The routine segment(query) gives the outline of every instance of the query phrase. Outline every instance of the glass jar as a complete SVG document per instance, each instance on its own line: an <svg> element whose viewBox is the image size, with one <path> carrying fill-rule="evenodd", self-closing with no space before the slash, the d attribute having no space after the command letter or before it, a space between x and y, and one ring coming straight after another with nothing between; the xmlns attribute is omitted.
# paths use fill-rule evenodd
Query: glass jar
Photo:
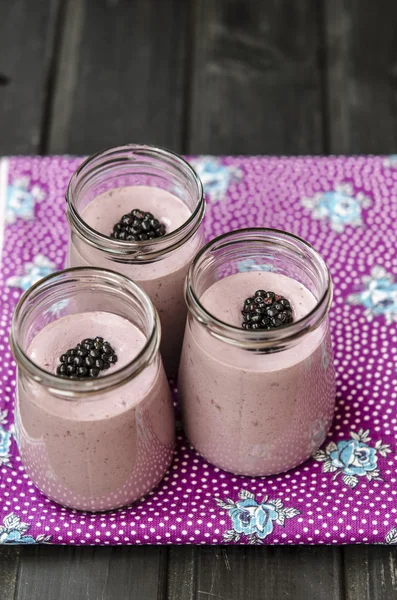
<svg viewBox="0 0 397 600"><path fill-rule="evenodd" d="M161 351L166 371L169 375L175 373L179 362L187 311L183 296L184 281L191 261L203 243L203 230L201 225L205 210L205 201L200 180L190 165L179 156L167 150L145 145L128 145L103 151L87 159L72 176L67 192L67 216L70 226L71 233L67 266L93 266L113 269L136 281L148 294L158 311L162 326L162 336ZM171 231L162 237L142 242L121 241L109 237L113 226L125 214L135 208L155 213L155 217L169 226Z"/></svg>
<svg viewBox="0 0 397 600"><path fill-rule="evenodd" d="M294 235L272 229L245 229L222 235L205 246L193 260L186 282L186 299L189 311L179 374L179 388L185 431L190 441L199 453L216 466L236 474L256 476L270 475L285 471L303 462L323 443L332 421L335 401L335 377L331 342L327 317L332 297L332 285L329 272L321 256L307 243ZM290 300L294 316L294 323L275 329L246 330L242 328L244 299L254 295L257 290L272 291Z"/></svg>
<svg viewBox="0 0 397 600"><path fill-rule="evenodd" d="M151 490L162 478L172 459L174 443L174 417L171 394L159 353L160 325L157 313L147 295L135 284L123 276L110 271L91 268L74 268L48 276L30 288L21 298L14 313L11 330L11 347L18 367L15 415L16 437L22 461L29 477L46 496L66 506L76 509L94 511L113 509L133 502ZM94 379L68 379L55 375L60 355L81 342L83 338L92 338L101 334L117 352L118 362Z"/></svg>

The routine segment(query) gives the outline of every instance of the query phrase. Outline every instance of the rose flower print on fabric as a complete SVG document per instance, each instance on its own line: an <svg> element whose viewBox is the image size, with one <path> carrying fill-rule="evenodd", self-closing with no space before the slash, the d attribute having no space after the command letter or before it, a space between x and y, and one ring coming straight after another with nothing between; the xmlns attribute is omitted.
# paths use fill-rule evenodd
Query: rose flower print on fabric
<svg viewBox="0 0 397 600"><path fill-rule="evenodd" d="M392 275L385 270L382 266L376 266L371 269L371 274L363 277L361 282L365 285L365 289L357 293L348 296L348 302L353 305L362 305L365 309L365 316L370 322L375 318L383 315L387 323L390 324L397 321L397 283Z"/></svg>
<svg viewBox="0 0 397 600"><path fill-rule="evenodd" d="M291 519L299 515L300 511L294 508L285 508L281 499L270 500L265 495L260 502L255 497L255 495L247 490L243 489L238 493L239 499L236 503L229 498L225 501L219 498L215 498L216 503L222 510L227 511L231 520L232 529L228 530L223 533L223 538L225 542L238 542L241 536L245 536L249 539L249 544L261 544L263 539L272 533L275 526L280 526L284 527L286 519Z"/></svg>
<svg viewBox="0 0 397 600"><path fill-rule="evenodd" d="M8 419L8 410L0 411L0 466L4 465L5 466L11 468L11 447L13 428L12 424L11 427L8 431L5 425Z"/></svg>
<svg viewBox="0 0 397 600"><path fill-rule="evenodd" d="M259 264L253 259L246 259L237 263L238 271L241 272L264 271L265 272L276 271L275 265L267 264Z"/></svg>
<svg viewBox="0 0 397 600"><path fill-rule="evenodd" d="M209 200L213 202L217 202L224 199L231 183L237 182L242 178L243 174L241 170L233 166L225 165L219 158L211 156L204 156L190 160L191 163L203 183L204 191Z"/></svg>
<svg viewBox="0 0 397 600"><path fill-rule="evenodd" d="M360 429L357 433L351 430L350 434L351 440L343 440L336 443L331 441L324 450L319 450L312 457L317 461L322 462L322 471L325 473L334 473L334 479L341 474L344 483L352 489L358 485L360 477L365 477L370 482L374 480L382 481L381 473L378 464L379 455L385 458L391 450L388 444L383 444L378 440L373 447L367 443L371 440L369 434L369 430Z"/></svg>
<svg viewBox="0 0 397 600"><path fill-rule="evenodd" d="M32 262L25 263L23 273L19 275L15 275L7 279L6 284L10 287L21 288L24 292L44 277L54 272L56 267L55 264L43 255L36 255Z"/></svg>
<svg viewBox="0 0 397 600"><path fill-rule="evenodd" d="M392 528L388 533L385 539L385 543L389 545L397 545L397 528Z"/></svg>
<svg viewBox="0 0 397 600"><path fill-rule="evenodd" d="M14 513L11 513L4 518L3 523L0 527L0 545L8 545L48 543L51 539L51 535L40 534L35 538L31 535L27 534L30 528L30 525L21 521L20 517Z"/></svg>
<svg viewBox="0 0 397 600"><path fill-rule="evenodd" d="M332 229L339 233L343 231L346 225L350 225L356 227L363 225L362 209L370 207L371 203L370 199L362 193L353 194L353 189L350 184L336 185L333 190L320 192L309 198L303 198L302 201L303 206L311 210L313 218L318 219L324 219L328 220Z"/></svg>
<svg viewBox="0 0 397 600"><path fill-rule="evenodd" d="M7 223L12 224L16 222L18 218L25 220L30 220L34 219L34 210L36 203L41 202L46 198L46 193L37 185L30 186L30 178L26 176L14 180L8 186L6 194L6 206L5 219Z"/></svg>

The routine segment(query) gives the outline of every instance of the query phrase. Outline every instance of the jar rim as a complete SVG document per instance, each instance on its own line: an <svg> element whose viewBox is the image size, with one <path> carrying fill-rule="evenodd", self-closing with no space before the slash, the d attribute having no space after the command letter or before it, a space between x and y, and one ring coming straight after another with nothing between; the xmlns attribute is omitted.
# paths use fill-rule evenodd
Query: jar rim
<svg viewBox="0 0 397 600"><path fill-rule="evenodd" d="M41 279L30 287L21 297L18 302L13 314L10 333L10 344L13 355L18 367L23 369L30 377L42 385L46 386L50 392L69 400L78 400L100 392L106 392L118 387L139 374L151 363L159 349L161 330L160 321L156 310L148 295L134 282L127 277L111 270L93 267L74 267L53 273ZM118 284L120 288L135 296L143 306L145 313L149 318L149 332L146 336L146 342L140 352L124 366L114 372L92 379L73 380L60 377L42 368L30 358L22 346L20 338L20 322L23 317L23 312L29 302L39 293L52 290L55 285L63 285L77 279L88 283L93 280L114 286Z"/></svg>
<svg viewBox="0 0 397 600"><path fill-rule="evenodd" d="M285 231L271 228L245 228L225 233L211 240L197 253L190 266L185 283L185 300L190 313L209 330L212 335L230 344L244 348L268 351L277 348L281 349L302 336L319 327L326 317L332 302L333 290L331 275L325 261L319 253L310 243L296 235ZM201 302L196 292L193 281L195 270L206 253L234 243L249 242L271 241L275 243L277 236L292 249L301 246L308 252L323 274L324 283L322 292L314 307L305 315L298 320L287 326L276 329L250 331L227 323L214 316ZM235 237L234 242L230 239ZM275 237L272 241L271 236Z"/></svg>
<svg viewBox="0 0 397 600"><path fill-rule="evenodd" d="M71 228L77 232L84 241L115 257L128 256L135 260L150 260L171 252L195 234L201 223L205 213L205 199L202 182L191 164L178 154L160 146L144 144L130 144L107 148L87 157L71 176L66 192L67 216ZM170 158L189 177L194 184L197 193L196 204L194 209L186 221L176 229L158 238L144 241L131 241L114 239L94 229L82 218L73 201L76 191L76 186L81 178L90 174L97 168L94 162L100 158L106 158L107 162L116 164L128 160L133 160L134 156L147 156L151 154L163 160ZM119 153L125 153L126 157L116 158ZM164 243L168 243L165 251Z"/></svg>

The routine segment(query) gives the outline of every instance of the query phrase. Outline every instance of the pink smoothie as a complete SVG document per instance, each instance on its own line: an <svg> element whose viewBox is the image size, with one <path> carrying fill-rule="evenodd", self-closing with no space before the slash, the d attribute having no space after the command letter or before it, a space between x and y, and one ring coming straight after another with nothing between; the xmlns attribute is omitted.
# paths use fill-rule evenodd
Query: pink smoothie
<svg viewBox="0 0 397 600"><path fill-rule="evenodd" d="M201 233L195 235L173 252L154 262L146 264L138 264L110 262L108 257L88 244L71 243L69 255L68 266L92 266L110 268L127 276L140 285L149 295L159 314L162 327L161 351L165 367L168 375L176 371L179 361L187 312L183 295L184 281L191 261L202 243ZM146 186L130 186L110 190L93 199L83 210L81 216L83 220L95 230L105 235L110 235L114 225L125 214L136 208L151 213L166 226L166 232L170 233L184 224L191 215L189 208L180 199L163 189Z"/></svg>
<svg viewBox="0 0 397 600"><path fill-rule="evenodd" d="M29 476L42 492L63 505L84 510L105 510L127 505L150 491L162 478L171 461L174 442L174 418L170 389L160 360L155 360L131 380L110 391L99 392L82 400L68 400L55 395L34 381L20 378L17 397L16 418L17 439L23 463ZM132 361L145 345L145 336L134 324L120 316L105 312L85 312L65 316L44 327L33 339L26 353L36 364L55 374L59 356L85 338L100 335L110 342L118 356L118 362L104 373L114 372Z"/></svg>
<svg viewBox="0 0 397 600"><path fill-rule="evenodd" d="M237 474L254 475L267 475L286 471L307 459L323 443L332 420L335 398L335 386L331 342L326 323L300 338L294 346L279 352L263 354L242 349L213 337L204 326L189 318L186 330L179 375L179 388L183 411L185 431L192 444L207 460L224 469ZM242 321L241 311L245 298L251 296L259 289L271 290L289 299L293 307L294 322L303 317L316 305L316 300L308 289L293 279L273 272L249 272L232 275L216 282L204 292L200 302L211 314L226 323L239 327Z"/></svg>

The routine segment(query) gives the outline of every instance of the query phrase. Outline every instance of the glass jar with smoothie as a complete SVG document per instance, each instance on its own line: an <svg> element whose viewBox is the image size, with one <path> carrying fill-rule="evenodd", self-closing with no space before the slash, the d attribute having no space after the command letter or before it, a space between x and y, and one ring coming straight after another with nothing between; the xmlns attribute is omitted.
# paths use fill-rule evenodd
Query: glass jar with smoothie
<svg viewBox="0 0 397 600"><path fill-rule="evenodd" d="M323 443L332 421L335 401L335 377L331 342L327 317L332 297L332 286L329 272L321 256L305 241L288 233L269 229L247 229L228 233L210 242L196 256L189 270L186 285L186 299L189 310L179 373L179 390L186 434L197 451L216 466L236 474L262 476L283 472L303 462ZM246 271L247 258L251 269Z"/></svg>
<svg viewBox="0 0 397 600"><path fill-rule="evenodd" d="M11 331L11 346L18 367L15 415L16 435L20 454L27 473L36 486L51 499L71 508L93 511L113 509L133 502L151 490L162 478L172 459L174 443L174 417L171 394L159 353L160 327L158 316L148 296L132 281L111 271L89 268L75 268L50 275L29 289L21 298L14 313Z"/></svg>
<svg viewBox="0 0 397 600"><path fill-rule="evenodd" d="M159 148L143 145L127 145L105 151L91 157L82 164L72 177L67 192L67 215L71 230L67 266L93 266L112 269L133 279L147 292L159 314L162 326L161 352L167 374L176 372L179 362L187 311L183 296L183 285L191 261L203 243L203 231L201 225L205 210L205 203L201 181L189 164L176 154Z"/></svg>

